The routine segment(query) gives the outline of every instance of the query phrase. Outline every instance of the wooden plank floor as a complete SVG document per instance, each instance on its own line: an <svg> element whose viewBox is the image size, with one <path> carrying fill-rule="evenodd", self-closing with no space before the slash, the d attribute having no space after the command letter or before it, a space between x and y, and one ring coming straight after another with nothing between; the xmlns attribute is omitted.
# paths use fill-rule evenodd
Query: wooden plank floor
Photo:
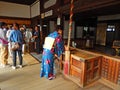
<svg viewBox="0 0 120 90"><path fill-rule="evenodd" d="M29 63L25 61L26 60L29 59L29 61L31 63L31 55L30 57L28 53L27 56L24 57L24 61L26 64L22 69L19 69L19 68L15 70L12 70L11 67L4 68L0 68L0 86L1 90L113 90L109 88L102 84L98 82L98 83L90 87L82 89L77 85L70 80L66 79L62 74L58 73L57 72L57 77L53 80L49 80L45 78L41 78L39 77L40 71L40 64L38 63L32 64L28 64L26 63ZM37 61L32 61L35 62Z"/></svg>
<svg viewBox="0 0 120 90"><path fill-rule="evenodd" d="M61 74L57 75L56 79L52 80L48 80L45 78L40 78L39 76L40 70L40 66L39 64L35 64L37 65L26 66L21 69L13 70L8 71L7 69L7 72L0 73L0 88L3 90L64 90L62 89L66 90L77 90L77 88L79 88L77 85L72 82L68 80L64 80L63 76ZM10 67L9 69L11 69ZM66 89L65 88L66 86Z"/></svg>

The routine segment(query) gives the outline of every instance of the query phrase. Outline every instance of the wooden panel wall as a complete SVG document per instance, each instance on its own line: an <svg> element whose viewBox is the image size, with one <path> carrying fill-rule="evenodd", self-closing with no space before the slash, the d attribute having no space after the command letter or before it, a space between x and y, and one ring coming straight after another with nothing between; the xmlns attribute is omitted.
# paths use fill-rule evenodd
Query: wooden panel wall
<svg viewBox="0 0 120 90"><path fill-rule="evenodd" d="M20 25L24 25L29 26L31 25L31 20L29 19L17 18L4 18L0 17L0 21L5 22L8 24L12 24L16 22L17 23Z"/></svg>

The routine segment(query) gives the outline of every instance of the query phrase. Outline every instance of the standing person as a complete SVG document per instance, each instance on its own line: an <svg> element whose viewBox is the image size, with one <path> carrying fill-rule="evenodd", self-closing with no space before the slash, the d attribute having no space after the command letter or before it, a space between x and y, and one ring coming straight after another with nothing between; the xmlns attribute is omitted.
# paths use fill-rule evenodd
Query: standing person
<svg viewBox="0 0 120 90"><path fill-rule="evenodd" d="M32 34L33 37L34 32L32 27L30 27L29 30Z"/></svg>
<svg viewBox="0 0 120 90"><path fill-rule="evenodd" d="M37 54L40 54L40 31L38 26L35 26L35 31L33 37L35 39L34 43L35 42L34 46L35 44L35 50Z"/></svg>
<svg viewBox="0 0 120 90"><path fill-rule="evenodd" d="M6 35L6 23L2 22L0 24L0 65L1 67L5 67L8 63L7 58L8 60L8 43Z"/></svg>
<svg viewBox="0 0 120 90"><path fill-rule="evenodd" d="M23 27L20 27L20 30L22 34L23 39L22 50L22 55L24 55L26 50L26 46L25 35L25 31L26 31L25 27L21 26Z"/></svg>
<svg viewBox="0 0 120 90"><path fill-rule="evenodd" d="M16 50L14 50L12 51L13 55L13 64L12 68L15 69L16 69L16 62L17 52L18 54L19 59L19 63L18 67L21 68L22 68L22 61L23 59L22 54L22 50L23 38L22 34L19 29L19 25L16 23L13 24L13 29L11 33L10 32L10 37L9 38L11 42L18 43L20 47Z"/></svg>
<svg viewBox="0 0 120 90"><path fill-rule="evenodd" d="M26 29L25 36L26 48L29 53L29 44L31 40L32 36L32 31L31 33L30 29Z"/></svg>
<svg viewBox="0 0 120 90"><path fill-rule="evenodd" d="M63 32L61 31L63 30L59 29L58 30L54 32L47 36L52 38L55 39L53 47L49 50L49 49L44 48L43 50L42 61L41 70L40 77L43 77L44 76L50 80L54 78L55 78L54 67L54 55L57 55L58 58L62 53L63 52L63 48L64 48L62 44L63 44L62 41L63 43L62 38L60 34ZM49 42L52 42L50 41L48 41L48 46L49 44Z"/></svg>
<svg viewBox="0 0 120 90"><path fill-rule="evenodd" d="M9 29L7 31L6 36L8 40L9 40L9 37L12 30L12 25L8 27ZM8 44L8 48L9 56L12 57L12 53L11 46L10 40L9 42Z"/></svg>

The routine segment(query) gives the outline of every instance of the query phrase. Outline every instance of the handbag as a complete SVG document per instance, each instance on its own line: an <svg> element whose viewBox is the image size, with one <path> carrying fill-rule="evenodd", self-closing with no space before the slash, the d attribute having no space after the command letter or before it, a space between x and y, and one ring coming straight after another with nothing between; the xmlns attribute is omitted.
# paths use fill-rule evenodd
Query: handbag
<svg viewBox="0 0 120 90"><path fill-rule="evenodd" d="M14 50L12 51L19 49L20 47L19 43L13 42L11 44L11 50Z"/></svg>

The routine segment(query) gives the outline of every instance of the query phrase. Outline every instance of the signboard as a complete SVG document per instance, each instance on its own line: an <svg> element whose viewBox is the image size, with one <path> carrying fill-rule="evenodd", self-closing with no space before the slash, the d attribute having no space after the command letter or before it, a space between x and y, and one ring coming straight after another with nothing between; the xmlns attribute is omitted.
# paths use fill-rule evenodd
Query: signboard
<svg viewBox="0 0 120 90"><path fill-rule="evenodd" d="M52 16L53 14L53 10L49 10L51 11L48 11L44 13L44 17Z"/></svg>

